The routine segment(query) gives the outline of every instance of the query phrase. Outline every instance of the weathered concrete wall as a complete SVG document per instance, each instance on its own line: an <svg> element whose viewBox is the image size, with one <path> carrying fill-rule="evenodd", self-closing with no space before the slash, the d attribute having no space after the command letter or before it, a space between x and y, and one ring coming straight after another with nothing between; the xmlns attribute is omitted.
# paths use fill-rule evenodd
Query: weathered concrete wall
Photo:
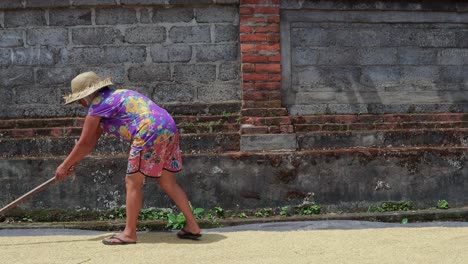
<svg viewBox="0 0 468 264"><path fill-rule="evenodd" d="M188 194L193 205L208 208L219 205L227 209L248 209L301 204L308 193L314 193L314 200L331 211L346 210L366 210L371 203L393 200L413 201L417 207L433 207L439 199L447 199L452 207L462 206L468 204L468 162L466 150L421 149L404 152L377 150L315 151L260 154L235 153L218 155L186 155L185 160L186 168L177 175L178 180ZM30 209L52 208L73 209L85 208L92 209L107 209L123 205L125 200L124 175L126 157L120 158L87 158L77 169L77 177L75 183L64 182L37 195L21 207ZM51 159L14 159L0 161L0 204L5 204L49 178L61 160ZM170 207L174 204L160 189L155 180L149 179L144 189L144 207Z"/></svg>
<svg viewBox="0 0 468 264"><path fill-rule="evenodd" d="M459 1L305 1L285 0L281 2L281 39L283 78L283 104L287 106L291 114L346 113L383 113L468 111L468 34L466 30L468 22L467 4Z"/></svg>
<svg viewBox="0 0 468 264"><path fill-rule="evenodd" d="M216 4L212 1L197 1L195 5L187 1L130 1L1 1L0 9L0 118L21 117L50 117L75 115L80 109L62 106L64 94L70 92L69 84L72 78L80 72L92 70L104 76L112 76L115 83L121 86L139 90L159 103L240 101L238 28L239 20L237 1L225 1L226 5Z"/></svg>

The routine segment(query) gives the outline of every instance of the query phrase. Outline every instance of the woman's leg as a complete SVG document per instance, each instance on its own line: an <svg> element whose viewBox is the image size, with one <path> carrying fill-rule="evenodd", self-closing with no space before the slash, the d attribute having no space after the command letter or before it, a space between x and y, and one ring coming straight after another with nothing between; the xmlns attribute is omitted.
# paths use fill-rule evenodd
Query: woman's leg
<svg viewBox="0 0 468 264"><path fill-rule="evenodd" d="M136 233L138 216L142 205L142 187L144 182L145 176L139 172L129 175L127 175L125 180L126 184L126 226L123 232L115 236L121 239L128 242L133 242L137 240L137 235ZM110 242L119 243L116 239L109 238L105 240Z"/></svg>
<svg viewBox="0 0 468 264"><path fill-rule="evenodd" d="M158 182L160 186L168 195L174 202L179 209L183 214L186 220L185 230L191 233L196 234L200 233L200 228L191 210L187 196L183 190L178 184L175 177L174 173L164 170L163 171L161 177L158 178ZM183 234L183 231L178 231L182 234Z"/></svg>

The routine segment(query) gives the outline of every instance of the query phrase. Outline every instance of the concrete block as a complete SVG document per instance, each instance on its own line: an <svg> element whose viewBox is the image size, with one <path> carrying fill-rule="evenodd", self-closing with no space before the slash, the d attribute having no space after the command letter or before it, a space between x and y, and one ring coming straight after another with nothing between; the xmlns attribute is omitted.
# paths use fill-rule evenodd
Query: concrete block
<svg viewBox="0 0 468 264"><path fill-rule="evenodd" d="M201 82L206 83L213 82L216 78L216 65L200 64L179 64L174 66L174 80L177 82Z"/></svg>
<svg viewBox="0 0 468 264"><path fill-rule="evenodd" d="M173 6L175 7L167 8L155 8L153 11L153 17L152 19L154 23L170 23L189 22L193 20L194 16L194 11L192 7L190 6L185 7L181 6Z"/></svg>
<svg viewBox="0 0 468 264"><path fill-rule="evenodd" d="M300 46L312 47L323 46L327 46L329 42L328 38L328 34L330 34L334 31L318 27L311 26L309 27L303 27L299 28L291 27L291 46L295 47Z"/></svg>
<svg viewBox="0 0 468 264"><path fill-rule="evenodd" d="M292 84L299 85L312 85L320 83L320 68L318 67L308 66L310 67L299 67L293 68L292 75Z"/></svg>
<svg viewBox="0 0 468 264"><path fill-rule="evenodd" d="M116 5L116 1L114 0L73 0L72 2L72 6L93 6L102 5L100 6L106 5L104 6L112 5Z"/></svg>
<svg viewBox="0 0 468 264"><path fill-rule="evenodd" d="M94 45L113 44L118 39L122 39L122 35L119 29L98 27L99 28L72 28L72 43L79 45Z"/></svg>
<svg viewBox="0 0 468 264"><path fill-rule="evenodd" d="M186 26L188 27L180 26L175 26L170 29L169 36L170 40L174 43L210 43L211 39L210 26Z"/></svg>
<svg viewBox="0 0 468 264"><path fill-rule="evenodd" d="M337 93L333 92L299 92L301 93L297 93L296 102L297 104L302 105L300 104L317 103L326 103L335 101Z"/></svg>
<svg viewBox="0 0 468 264"><path fill-rule="evenodd" d="M15 104L21 105L34 104L41 104L60 105L60 98L58 90L56 87L44 86L46 87L37 86L33 88L29 86L27 87L21 86L23 87L15 87L15 93L16 97L13 99Z"/></svg>
<svg viewBox="0 0 468 264"><path fill-rule="evenodd" d="M292 80L293 84L302 85L310 85L312 89L307 89L305 90L324 91L358 90L368 89L362 86L360 81L361 75L361 71L360 67L301 67L293 72Z"/></svg>
<svg viewBox="0 0 468 264"><path fill-rule="evenodd" d="M91 9L53 9L49 11L49 24L52 26L65 26L86 25L91 25Z"/></svg>
<svg viewBox="0 0 468 264"><path fill-rule="evenodd" d="M23 1L13 0L4 0L0 1L0 9L18 8L22 8L23 6Z"/></svg>
<svg viewBox="0 0 468 264"><path fill-rule="evenodd" d="M120 0L120 3L125 5L129 5L133 4L136 5L141 4L148 5L152 4L154 5L167 4L167 0Z"/></svg>
<svg viewBox="0 0 468 264"><path fill-rule="evenodd" d="M125 42L135 44L140 44L161 43L166 40L166 29L163 27L147 26L142 27L135 27L126 29L125 34Z"/></svg>
<svg viewBox="0 0 468 264"><path fill-rule="evenodd" d="M82 47L72 48L71 50L63 49L62 54L61 63L79 64L91 64L100 65L109 63L113 64L126 63L140 63L146 61L146 47L134 46L119 47L110 46L101 48L97 47Z"/></svg>
<svg viewBox="0 0 468 264"><path fill-rule="evenodd" d="M235 62L236 63L224 63L220 64L219 68L219 72L218 79L222 81L223 81L239 80L240 79L239 70L240 72L240 67L239 63Z"/></svg>
<svg viewBox="0 0 468 264"><path fill-rule="evenodd" d="M93 71L98 74L101 78L106 78L111 77L113 83L116 84L120 84L127 83L127 72L124 65L120 66L112 67L84 67L80 68L80 73L82 72Z"/></svg>
<svg viewBox="0 0 468 264"><path fill-rule="evenodd" d="M328 104L327 107L327 111L326 109L327 114L365 114L369 112L367 105L368 104L357 104L359 103L351 104L342 104L337 103L333 104Z"/></svg>
<svg viewBox="0 0 468 264"><path fill-rule="evenodd" d="M238 40L239 36L239 26L231 25L215 25L215 35L214 39L216 43L221 42L235 42Z"/></svg>
<svg viewBox="0 0 468 264"><path fill-rule="evenodd" d="M0 48L0 65L3 66L7 66L11 64L12 62L12 58L11 51L10 49Z"/></svg>
<svg viewBox="0 0 468 264"><path fill-rule="evenodd" d="M400 47L398 50L398 59L397 64L410 65L435 65L437 62L437 49L427 48Z"/></svg>
<svg viewBox="0 0 468 264"><path fill-rule="evenodd" d="M201 45L195 46L196 54L196 60L199 62L204 62L225 61L234 61L238 60L238 53L239 55L238 49L239 49L237 44L217 44L215 45Z"/></svg>
<svg viewBox="0 0 468 264"><path fill-rule="evenodd" d="M25 7L28 8L38 7L51 8L64 7L68 7L70 6L70 2L69 1L59 0L48 0L46 1L42 0L27 0L26 3Z"/></svg>
<svg viewBox="0 0 468 264"><path fill-rule="evenodd" d="M439 50L438 57L437 56L438 64L443 65L467 65L468 63L468 48L466 49L460 49L446 48L448 49Z"/></svg>
<svg viewBox="0 0 468 264"><path fill-rule="evenodd" d="M0 47L19 47L24 45L23 36L23 30L9 29L4 29L0 30Z"/></svg>
<svg viewBox="0 0 468 264"><path fill-rule="evenodd" d="M152 98L156 103L163 102L171 103L178 102L190 102L194 101L196 94L196 87L190 84L185 83L181 84L163 83L158 83L154 88L154 93Z"/></svg>
<svg viewBox="0 0 468 264"><path fill-rule="evenodd" d="M37 26L46 26L45 11L43 10L9 10L4 12L4 23L5 27L16 27Z"/></svg>
<svg viewBox="0 0 468 264"><path fill-rule="evenodd" d="M198 87L198 93L197 97L198 101L211 102L227 101L240 100L240 84L238 83L221 84L215 83L212 83Z"/></svg>
<svg viewBox="0 0 468 264"><path fill-rule="evenodd" d="M364 65L389 65L396 64L397 60L397 49L395 48L383 48L371 47L373 48L368 48L360 49L359 51L360 55L359 64Z"/></svg>
<svg viewBox="0 0 468 264"><path fill-rule="evenodd" d="M58 68L41 68L37 69L36 74L37 83L43 85L69 85L71 81L75 76L79 74L79 70L75 68L63 67Z"/></svg>
<svg viewBox="0 0 468 264"><path fill-rule="evenodd" d="M467 48L468 46L468 31L462 30L458 30L455 32L456 40L456 47L465 48Z"/></svg>
<svg viewBox="0 0 468 264"><path fill-rule="evenodd" d="M438 47L443 48L448 47L452 47L456 46L457 42L457 38L455 30L439 29L424 29L419 31L419 38L417 39L420 47Z"/></svg>
<svg viewBox="0 0 468 264"><path fill-rule="evenodd" d="M250 151L273 150L297 150L296 134L266 134L264 135L242 135L240 145L242 151Z"/></svg>
<svg viewBox="0 0 468 264"><path fill-rule="evenodd" d="M150 65L134 66L129 68L128 73L128 77L129 81L137 83L142 83L162 81L171 81L171 74L169 65L158 64L154 64Z"/></svg>
<svg viewBox="0 0 468 264"><path fill-rule="evenodd" d="M107 25L128 24L137 24L136 10L133 8L122 8L102 8L96 10L96 24L101 25Z"/></svg>
<svg viewBox="0 0 468 264"><path fill-rule="evenodd" d="M239 4L240 1L238 0L215 0L213 1L217 4Z"/></svg>
<svg viewBox="0 0 468 264"><path fill-rule="evenodd" d="M288 112L292 115L308 115L321 114L325 114L327 110L327 104L314 104L300 105L296 104L288 107Z"/></svg>
<svg viewBox="0 0 468 264"><path fill-rule="evenodd" d="M30 65L54 65L56 61L57 53L58 51L52 48L42 48L33 47L29 48L17 48L13 49L13 64L16 65L25 65L23 66Z"/></svg>
<svg viewBox="0 0 468 264"><path fill-rule="evenodd" d="M292 51L292 56L291 63L294 65L317 65L319 60L319 50L312 47L295 47Z"/></svg>
<svg viewBox="0 0 468 264"><path fill-rule="evenodd" d="M150 51L153 62L189 62L192 57L192 47L187 45L174 45L166 46L156 45L152 46Z"/></svg>
<svg viewBox="0 0 468 264"><path fill-rule="evenodd" d="M317 50L319 58L318 59L318 65L354 65L358 64L359 60L359 55L354 48L339 48L335 48L319 49Z"/></svg>
<svg viewBox="0 0 468 264"><path fill-rule="evenodd" d="M65 28L39 28L35 29L28 29L26 38L29 45L38 45L59 46L63 46L68 44L68 30Z"/></svg>
<svg viewBox="0 0 468 264"><path fill-rule="evenodd" d="M174 5L185 5L202 4L210 4L214 3L214 0L168 0L169 4Z"/></svg>
<svg viewBox="0 0 468 264"><path fill-rule="evenodd" d="M385 66L369 66L362 69L361 84L371 87L377 88L380 87L395 86L399 85L401 77L401 67Z"/></svg>
<svg viewBox="0 0 468 264"><path fill-rule="evenodd" d="M402 68L402 74L401 83L408 83L414 86L422 86L431 85L437 82L439 78L439 66L406 66Z"/></svg>
<svg viewBox="0 0 468 264"><path fill-rule="evenodd" d="M331 29L327 30L327 37L325 42L326 42L328 46L349 47L377 47L388 46L392 39L388 31L390 27L383 25L376 26L368 25L363 28L358 28L352 24L328 24ZM308 37L313 38L313 35Z"/></svg>
<svg viewBox="0 0 468 264"><path fill-rule="evenodd" d="M0 86L3 87L12 87L20 85L30 85L34 83L34 76L33 69L28 67L11 67L3 69L0 72Z"/></svg>
<svg viewBox="0 0 468 264"><path fill-rule="evenodd" d="M143 24L147 24L151 23L152 17L152 8L150 7L146 8L140 8L139 13L140 13L140 17L139 22Z"/></svg>
<svg viewBox="0 0 468 264"><path fill-rule="evenodd" d="M211 23L222 22L231 23L236 25L239 23L238 8L235 6L211 6L209 7L205 7L195 8L195 17L197 22L202 23Z"/></svg>
<svg viewBox="0 0 468 264"><path fill-rule="evenodd" d="M468 69L468 66L444 66L440 67L438 76L439 78L437 82L442 84L447 83L468 83L468 77L467 73Z"/></svg>
<svg viewBox="0 0 468 264"><path fill-rule="evenodd" d="M414 27L395 28L391 28L390 33L393 37L391 40L394 46L402 46L425 47L454 47L457 42L456 33L450 30L434 29L414 26Z"/></svg>

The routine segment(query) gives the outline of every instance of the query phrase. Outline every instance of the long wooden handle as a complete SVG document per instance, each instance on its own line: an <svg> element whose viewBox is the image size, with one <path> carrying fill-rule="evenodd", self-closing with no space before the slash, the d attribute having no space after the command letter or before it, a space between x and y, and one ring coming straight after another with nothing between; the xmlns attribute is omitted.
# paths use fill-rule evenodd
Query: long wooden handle
<svg viewBox="0 0 468 264"><path fill-rule="evenodd" d="M28 199L33 195L45 189L51 185L56 181L55 177L52 177L52 178L43 183L27 193L22 196L4 207L1 209L0 210L0 215L4 214L4 213L13 208L17 206L18 204L23 202Z"/></svg>

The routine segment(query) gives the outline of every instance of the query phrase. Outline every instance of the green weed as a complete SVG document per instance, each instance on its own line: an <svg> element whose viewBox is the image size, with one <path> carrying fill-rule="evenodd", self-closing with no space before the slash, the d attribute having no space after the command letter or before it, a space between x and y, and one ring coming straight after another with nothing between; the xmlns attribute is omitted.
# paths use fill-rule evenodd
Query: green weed
<svg viewBox="0 0 468 264"><path fill-rule="evenodd" d="M412 209L413 205L408 201L393 202L389 201L390 202L383 202L379 205L372 205L370 206L368 211L371 212L380 212L399 211L407 211Z"/></svg>
<svg viewBox="0 0 468 264"><path fill-rule="evenodd" d="M440 209L449 209L449 203L445 200L439 200L437 204L437 208Z"/></svg>

